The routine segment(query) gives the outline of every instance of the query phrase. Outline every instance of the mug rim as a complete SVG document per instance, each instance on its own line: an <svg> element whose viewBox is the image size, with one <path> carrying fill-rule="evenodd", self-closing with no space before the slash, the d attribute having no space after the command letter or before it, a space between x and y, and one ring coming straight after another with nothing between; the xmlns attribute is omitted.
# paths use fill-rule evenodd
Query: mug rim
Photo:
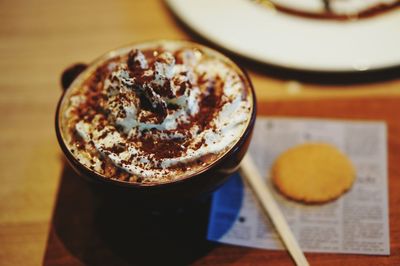
<svg viewBox="0 0 400 266"><path fill-rule="evenodd" d="M108 51L89 63L87 68L80 73L68 87L64 89L57 103L55 118L55 129L58 142L64 154L69 162L78 170L80 175L84 175L101 182L119 186L142 189L159 188L163 188L187 182L211 170L216 168L228 157L234 153L241 147L252 131L256 119L257 107L256 97L254 87L248 73L234 61L221 52L207 46L190 41L175 39L164 39L160 40L155 40L131 43ZM239 73L245 79L244 83L248 85L248 93L251 93L252 109L250 116L245 129L240 136L236 143L215 160L211 163L190 174L177 179L159 183L155 182L145 183L138 183L120 180L106 177L89 168L78 160L72 153L65 142L62 132L62 128L60 116L61 107L65 100L67 91L74 87L74 84L81 82L87 78L86 76L90 74L103 62L119 54L124 54L123 51L128 51L139 46L149 46L164 43L176 43L182 45L186 45L199 48L206 52L211 51L213 55L217 56L233 65Z"/></svg>

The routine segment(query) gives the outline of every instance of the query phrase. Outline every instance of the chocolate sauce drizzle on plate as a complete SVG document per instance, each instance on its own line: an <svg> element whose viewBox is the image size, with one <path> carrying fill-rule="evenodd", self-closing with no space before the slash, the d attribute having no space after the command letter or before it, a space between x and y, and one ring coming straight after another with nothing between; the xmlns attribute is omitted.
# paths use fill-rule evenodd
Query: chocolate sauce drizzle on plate
<svg viewBox="0 0 400 266"><path fill-rule="evenodd" d="M305 18L314 19L324 19L344 21L356 20L365 19L377 16L394 10L400 8L400 1L395 2L390 4L378 4L351 15L347 15L337 14L333 12L332 7L331 0L322 0L324 7L324 11L320 13L313 12L309 12L288 7L273 3L269 0L250 0L260 4L265 7L270 9L274 9L280 12L288 14Z"/></svg>

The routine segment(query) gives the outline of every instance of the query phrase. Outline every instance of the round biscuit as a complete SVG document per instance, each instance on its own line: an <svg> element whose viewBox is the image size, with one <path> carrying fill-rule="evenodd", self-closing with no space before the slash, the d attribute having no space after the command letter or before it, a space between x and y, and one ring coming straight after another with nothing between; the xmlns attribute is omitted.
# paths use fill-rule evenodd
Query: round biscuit
<svg viewBox="0 0 400 266"><path fill-rule="evenodd" d="M272 181L279 191L286 196L291 199L308 203L323 203L337 198L351 187L355 178L355 170L349 158L332 145L324 143L306 143L292 148L281 154L276 160L272 168Z"/></svg>

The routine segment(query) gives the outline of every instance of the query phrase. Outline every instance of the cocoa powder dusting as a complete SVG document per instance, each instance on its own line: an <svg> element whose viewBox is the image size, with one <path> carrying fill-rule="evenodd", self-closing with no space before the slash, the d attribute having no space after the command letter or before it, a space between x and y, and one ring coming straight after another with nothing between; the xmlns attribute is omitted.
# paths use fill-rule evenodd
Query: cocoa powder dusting
<svg viewBox="0 0 400 266"><path fill-rule="evenodd" d="M155 75L158 75L156 66L157 62L167 64L169 59L161 56L165 51L161 48L140 51L132 49L127 56L117 57L109 60L96 69L94 73L85 81L83 93L86 100L76 108L77 119L89 123L96 120L96 130L102 132L96 139L101 140L116 131L128 142L115 144L110 148L103 148L103 154L97 154L101 161L100 168L105 176L123 181L140 183L144 181L142 177L135 176L116 166L107 156L111 154L119 154L127 150L129 146L139 147L142 153L150 156L146 157L155 167L161 167L160 160L167 158L177 158L185 154L188 149L197 150L203 146L207 146L204 137L194 144L192 140L192 134L189 130L198 125L199 132L210 128L216 132L216 128L211 122L218 114L221 108L230 99L223 99L225 80L218 75L210 77L205 73L197 73L197 79L193 84L187 79L176 79L163 77L163 82L155 83ZM143 130L139 133L128 134L121 125L116 123L117 119L125 118L129 115L122 105L113 105L114 111L106 108L115 101L130 104L134 97L138 123L161 125L167 116L179 110L180 105L173 103L169 103L165 100L189 95L194 87L199 88L200 92L198 102L198 112L193 115L186 111L188 115L186 120L174 120L179 125L173 130L166 130L159 132L152 128ZM217 155L206 155L188 164L177 163L170 168L184 171L196 165L206 165L209 159ZM145 163L140 162L140 155L132 154L126 159L121 161L122 166L127 166L133 163L140 167L145 167ZM73 126L72 142L79 151L84 149L85 143ZM111 87L108 92L104 88L106 79L116 84L120 82L125 89L110 96L109 92L119 88ZM173 54L176 64L184 63L185 50L178 50ZM112 75L122 63L126 63L122 80ZM159 136L163 133L167 135L177 134L178 137L164 139ZM138 60L142 55L146 58L146 64ZM247 97L245 89L242 98ZM181 75L188 75L184 70ZM243 77L240 76L241 81L244 85ZM94 166L94 160L90 161ZM90 144L94 147L94 143Z"/></svg>

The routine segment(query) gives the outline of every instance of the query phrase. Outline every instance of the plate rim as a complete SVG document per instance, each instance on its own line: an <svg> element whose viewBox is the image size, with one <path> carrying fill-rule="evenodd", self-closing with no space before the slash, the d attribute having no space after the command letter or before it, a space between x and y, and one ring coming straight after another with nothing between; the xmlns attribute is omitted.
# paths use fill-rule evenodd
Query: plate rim
<svg viewBox="0 0 400 266"><path fill-rule="evenodd" d="M316 67L304 65L298 65L294 63L281 62L265 58L265 56L261 59L256 57L251 53L247 52L242 49L234 48L231 43L224 42L206 33L203 28L196 26L194 21L187 18L181 11L181 4L189 1L177 0L165 0L166 5L176 17L179 20L192 31L197 34L202 38L217 46L219 48L233 54L250 60L258 64L262 64L270 66L270 67L279 68L285 71L293 71L309 73L334 74L345 74L343 75L358 73L358 74L376 72L383 72L390 69L400 68L400 61L396 62L383 63L379 64L373 64L365 69L358 69L354 67L334 67L328 65L320 67ZM247 0L236 0L236 3L255 5L257 4ZM396 17L400 22L400 12L397 12ZM206 4L207 1L201 0L202 4ZM279 17L288 16L287 14L283 14ZM304 19L309 22L310 19ZM386 16L384 14L379 16ZM400 37L400 30L399 35Z"/></svg>

